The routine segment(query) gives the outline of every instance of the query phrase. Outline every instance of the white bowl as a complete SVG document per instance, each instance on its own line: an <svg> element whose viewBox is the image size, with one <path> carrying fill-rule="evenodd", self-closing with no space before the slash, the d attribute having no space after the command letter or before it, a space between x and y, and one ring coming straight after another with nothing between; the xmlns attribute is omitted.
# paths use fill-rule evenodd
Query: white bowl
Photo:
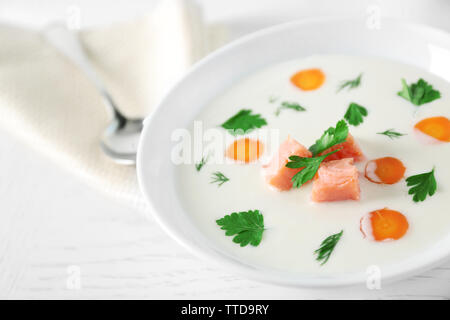
<svg viewBox="0 0 450 320"><path fill-rule="evenodd" d="M141 188L158 222L173 238L196 254L234 271L252 278L279 284L309 287L327 287L357 284L366 282L367 275L363 273L347 273L331 276L313 276L290 272L274 271L247 265L219 249L198 230L180 204L177 194L175 182L175 166L171 160L171 150L173 146L171 139L171 132L178 128L186 128L209 102L238 79L263 67L281 61L317 54L335 54L379 56L417 66L450 80L450 35L445 32L424 26L393 21L381 20L380 29L369 29L364 20L344 19L324 19L288 23L267 29L242 38L213 53L195 65L191 70L166 96L157 109L145 122L138 152L137 163L138 176ZM383 268L382 278L383 282L400 279L425 270L435 265L450 256L450 234L427 251L409 258L400 263Z"/></svg>

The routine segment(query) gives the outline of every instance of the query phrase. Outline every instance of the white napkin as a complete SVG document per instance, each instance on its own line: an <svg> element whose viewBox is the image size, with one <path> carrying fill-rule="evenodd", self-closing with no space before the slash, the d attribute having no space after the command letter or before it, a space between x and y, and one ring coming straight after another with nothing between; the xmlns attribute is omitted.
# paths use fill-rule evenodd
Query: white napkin
<svg viewBox="0 0 450 320"><path fill-rule="evenodd" d="M0 125L16 135L32 147L50 157L58 164L78 175L91 185L144 211L146 206L138 187L135 168L116 164L104 155L99 147L99 139L110 119L99 94L82 72L50 45L40 33L9 26L0 26ZM199 58L225 41L227 31L217 26L212 28L204 25L200 9L190 0L166 0L147 17L140 20L103 29L82 31L80 36L94 66L122 112L129 116L144 116L150 113L167 89Z"/></svg>

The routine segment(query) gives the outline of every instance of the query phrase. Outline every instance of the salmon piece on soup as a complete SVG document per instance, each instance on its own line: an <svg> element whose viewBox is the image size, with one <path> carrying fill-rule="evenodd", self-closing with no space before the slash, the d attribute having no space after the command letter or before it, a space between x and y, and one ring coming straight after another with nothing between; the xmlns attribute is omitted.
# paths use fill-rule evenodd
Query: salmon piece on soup
<svg viewBox="0 0 450 320"><path fill-rule="evenodd" d="M293 185L292 177L304 168L287 168L286 166L290 156L311 157L312 155L310 151L294 139L289 136L280 146L278 151L267 165L263 166L263 174L267 183L272 187L278 190L283 191L291 189Z"/></svg>
<svg viewBox="0 0 450 320"><path fill-rule="evenodd" d="M322 163L313 182L312 195L312 200L317 202L348 200L359 200L360 196L359 177L358 171L354 164L353 158L345 158L347 159L334 160Z"/></svg>
<svg viewBox="0 0 450 320"><path fill-rule="evenodd" d="M346 141L342 143L336 145L326 150L318 155L322 155L338 149L343 149L325 158L324 162L348 158L353 158L354 162L358 162L364 160L364 156L361 149L352 135L349 132Z"/></svg>

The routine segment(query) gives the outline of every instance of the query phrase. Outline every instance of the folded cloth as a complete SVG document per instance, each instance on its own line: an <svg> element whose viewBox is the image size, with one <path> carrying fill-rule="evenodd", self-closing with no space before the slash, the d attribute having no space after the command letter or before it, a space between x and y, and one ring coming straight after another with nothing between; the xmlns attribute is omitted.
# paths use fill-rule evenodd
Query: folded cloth
<svg viewBox="0 0 450 320"><path fill-rule="evenodd" d="M9 26L0 26L0 125L5 128L37 150L52 158L56 164L63 166L91 185L118 199L123 200L145 212L146 205L138 187L135 167L118 165L103 154L99 146L100 137L110 120L109 115L98 92L81 71L49 44L41 33ZM127 116L135 117L148 115L171 85L198 59L225 41L227 31L219 26L209 27L203 24L201 10L190 0L166 0L149 15L137 21L100 29L80 31L80 37L95 68L120 109Z"/></svg>

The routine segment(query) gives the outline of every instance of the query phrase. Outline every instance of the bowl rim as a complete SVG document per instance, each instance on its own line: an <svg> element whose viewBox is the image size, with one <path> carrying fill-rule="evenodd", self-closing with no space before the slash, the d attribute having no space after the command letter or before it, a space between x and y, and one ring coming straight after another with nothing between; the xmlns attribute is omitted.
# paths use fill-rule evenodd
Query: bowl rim
<svg viewBox="0 0 450 320"><path fill-rule="evenodd" d="M152 216L166 233L190 252L202 259L214 262L217 266L231 270L231 272L253 280L290 287L317 288L330 288L360 285L367 282L367 274L363 272L351 272L341 277L323 277L315 278L301 277L294 279L282 276L282 271L271 272L262 270L255 272L253 266L242 262L224 252L219 252L219 256L213 256L197 246L190 244L172 228L164 219L164 215L155 208L151 195L145 184L143 170L144 166L143 149L149 137L147 133L153 125L169 97L195 73L205 65L240 46L253 39L263 37L275 33L281 32L307 24L318 23L331 23L348 22L361 23L362 19L350 16L343 17L318 17L291 21L279 24L256 31L241 37L212 52L194 64L172 87L164 96L150 115L146 117L138 147L136 168L139 186L147 203ZM395 266L402 266L384 273L382 279L383 284L394 282L428 270L446 261L450 261L450 246L428 259L415 259L418 263L411 265L402 263ZM387 27L397 26L423 31L446 37L450 44L450 32L428 25L391 18L382 18L383 24L390 25ZM418 254L413 257L421 257L425 254Z"/></svg>

